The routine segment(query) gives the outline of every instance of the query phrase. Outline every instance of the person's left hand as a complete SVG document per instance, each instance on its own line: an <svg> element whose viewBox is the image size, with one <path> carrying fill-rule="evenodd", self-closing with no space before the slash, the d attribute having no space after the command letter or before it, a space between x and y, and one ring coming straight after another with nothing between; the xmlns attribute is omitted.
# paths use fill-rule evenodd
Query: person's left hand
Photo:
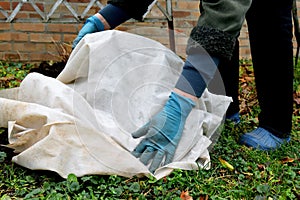
<svg viewBox="0 0 300 200"><path fill-rule="evenodd" d="M152 173L161 165L166 165L172 161L175 153L176 148L181 138L185 122L187 117L191 111L195 104L191 99L184 97L176 93L172 92L170 96L163 109L158 113L145 125L132 134L133 138L145 137L137 146L132 153L135 157L139 157L141 162L147 165L152 158L152 162L149 169ZM163 163L164 157L165 159Z"/></svg>

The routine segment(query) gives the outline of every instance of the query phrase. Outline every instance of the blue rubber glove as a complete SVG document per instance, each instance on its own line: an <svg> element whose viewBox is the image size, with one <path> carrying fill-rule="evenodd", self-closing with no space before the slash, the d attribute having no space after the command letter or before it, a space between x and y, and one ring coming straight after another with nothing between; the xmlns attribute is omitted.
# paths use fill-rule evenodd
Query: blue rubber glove
<svg viewBox="0 0 300 200"><path fill-rule="evenodd" d="M161 164L166 165L172 161L175 153L176 148L181 138L186 119L191 111L195 104L191 99L182 96L173 92L172 92L168 100L162 110L158 113L145 125L132 134L133 138L138 138L142 136L146 136L137 146L132 153L135 157L139 157L141 162L146 165L153 159L149 169L153 173ZM163 161L164 157L166 159Z"/></svg>
<svg viewBox="0 0 300 200"><path fill-rule="evenodd" d="M95 16L90 16L86 21L84 25L79 32L77 37L76 38L73 42L72 48L74 49L82 38L87 34L102 31L104 30L104 26L100 19L99 18Z"/></svg>

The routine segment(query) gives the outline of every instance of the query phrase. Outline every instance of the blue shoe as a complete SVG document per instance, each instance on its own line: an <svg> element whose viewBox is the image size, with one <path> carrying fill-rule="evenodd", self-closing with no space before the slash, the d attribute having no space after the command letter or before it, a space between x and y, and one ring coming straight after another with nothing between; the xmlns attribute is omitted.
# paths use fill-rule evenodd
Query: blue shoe
<svg viewBox="0 0 300 200"><path fill-rule="evenodd" d="M286 138L279 138L275 136L264 128L258 127L258 128L252 131L241 136L240 141L240 143L245 145L249 147L252 147L256 149L268 151L270 150L274 150L278 148L283 144L289 142L291 138L290 137Z"/></svg>
<svg viewBox="0 0 300 200"><path fill-rule="evenodd" d="M241 123L240 122L240 117L239 112L238 112L234 114L229 116L226 116L226 120L228 120L234 123L235 124Z"/></svg>

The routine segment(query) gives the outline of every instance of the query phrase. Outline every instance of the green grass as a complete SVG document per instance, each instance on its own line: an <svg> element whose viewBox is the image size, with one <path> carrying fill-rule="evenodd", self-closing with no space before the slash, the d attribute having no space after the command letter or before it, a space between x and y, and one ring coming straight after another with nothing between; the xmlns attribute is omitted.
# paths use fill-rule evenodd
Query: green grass
<svg viewBox="0 0 300 200"><path fill-rule="evenodd" d="M295 102L294 107L292 141L275 151L263 152L246 147L238 144L238 139L241 134L253 129L257 124L256 118L259 108L256 99L254 80L248 77L253 76L251 62L241 61L242 69L240 74L246 81L241 84L240 95L243 100L240 109L244 109L241 124L235 125L227 121L220 136L211 153L211 169L192 171L176 170L168 176L159 180L135 177L131 179L113 175L109 176L94 175L79 177L70 174L67 180L63 179L53 172L45 171L32 171L21 167L11 162L12 152L4 147L0 148L0 200L13 199L180 199L181 192L188 191L190 196L194 199L235 199L300 199L300 195L300 105ZM15 87L19 85L20 80L26 76L31 65L0 62L0 77L15 77L11 79L0 79L5 87ZM300 93L300 68L298 65L295 69L295 99ZM233 166L234 171L221 164L219 158L224 159ZM6 129L0 129L0 138L7 138Z"/></svg>

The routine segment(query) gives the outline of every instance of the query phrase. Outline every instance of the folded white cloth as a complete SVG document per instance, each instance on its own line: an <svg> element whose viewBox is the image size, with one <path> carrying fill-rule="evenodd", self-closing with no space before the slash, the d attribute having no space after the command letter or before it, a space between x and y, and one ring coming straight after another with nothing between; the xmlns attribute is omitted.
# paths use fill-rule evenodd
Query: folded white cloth
<svg viewBox="0 0 300 200"><path fill-rule="evenodd" d="M158 179L168 175L175 168L190 170L209 165L210 158L208 148L211 143L211 139L222 122L223 117L232 98L212 94L206 90L199 100L197 107L193 109L187 120L183 135L175 154L174 162L160 168L153 174L136 158L130 153L141 139L133 139L130 134L146 123L154 113L158 111L164 105L180 74L183 61L175 54L160 43L144 37L129 33L112 30L88 35L84 37L72 52L65 68L56 79L36 73L31 73L25 77L19 88L9 89L0 91L0 127L8 127L9 147L20 153L12 158L14 162L30 169L51 170L56 172L65 178L71 173L80 176L91 174L113 174L127 177L138 176L154 176Z"/></svg>

